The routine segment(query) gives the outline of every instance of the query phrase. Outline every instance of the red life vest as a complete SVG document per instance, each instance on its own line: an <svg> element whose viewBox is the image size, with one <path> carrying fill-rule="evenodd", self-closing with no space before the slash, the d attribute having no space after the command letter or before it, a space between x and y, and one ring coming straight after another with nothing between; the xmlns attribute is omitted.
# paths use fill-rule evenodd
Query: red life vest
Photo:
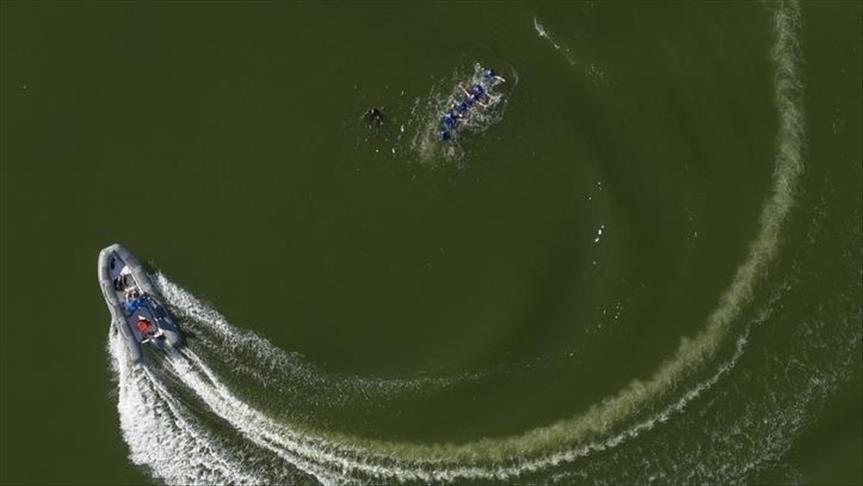
<svg viewBox="0 0 863 486"><path fill-rule="evenodd" d="M149 322L143 319L142 319L137 322L136 328L137 327L139 331L144 332L149 328Z"/></svg>

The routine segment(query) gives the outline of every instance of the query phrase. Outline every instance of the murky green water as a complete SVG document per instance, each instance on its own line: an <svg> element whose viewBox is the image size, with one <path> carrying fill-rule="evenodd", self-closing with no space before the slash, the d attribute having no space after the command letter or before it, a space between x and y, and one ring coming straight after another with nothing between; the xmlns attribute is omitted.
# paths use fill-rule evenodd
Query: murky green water
<svg viewBox="0 0 863 486"><path fill-rule="evenodd" d="M863 166L861 70L863 8L860 3L747 4L734 3L342 4L6 3L0 4L0 178L2 189L0 482L30 483L441 481L599 483L861 483L863 382L861 349ZM190 344L181 359L149 352L146 370L132 370L108 333L109 318L95 278L99 249L119 241L151 267ZM504 101L487 112L489 120L445 150L429 140L445 97L478 61L505 76ZM382 106L385 124L373 130L359 120L368 105Z"/></svg>

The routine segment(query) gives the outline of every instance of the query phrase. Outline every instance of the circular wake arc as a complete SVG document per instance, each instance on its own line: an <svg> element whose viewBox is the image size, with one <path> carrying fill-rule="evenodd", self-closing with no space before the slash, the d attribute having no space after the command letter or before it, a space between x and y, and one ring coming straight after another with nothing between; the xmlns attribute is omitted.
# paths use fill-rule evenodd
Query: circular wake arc
<svg viewBox="0 0 863 486"><path fill-rule="evenodd" d="M553 472L556 466L617 447L668 420L725 376L741 358L748 343L748 329L740 324L732 357L716 364L719 349L731 336L744 309L751 303L762 275L776 256L783 227L793 207L796 183L802 171L805 135L800 76L800 10L796 2L782 2L773 11L774 42L771 57L775 69L774 90L779 122L771 191L761 211L759 232L748 247L748 253L699 334L683 340L675 353L643 381L635 381L579 415L509 437L456 444L417 444L369 439L300 425L264 409L235 391L221 369L232 369L274 381L272 385L314 405L316 396L301 397L293 387L305 386L304 392L329 385L347 393L371 397L368 401L384 400L393 394L412 393L449 386L452 382L481 379L483 374L447 379L388 380L325 377L307 363L288 354L253 333L232 327L223 317L162 275L157 276L158 284L168 303L197 338L178 356L171 356L146 368L132 368L115 334L110 334L108 347L119 388L118 408L123 436L130 449L130 459L170 483L265 483L314 480L324 483L377 480L444 482L466 479L510 479L541 471ZM691 378L711 364L715 366L706 379L692 383ZM289 378L271 376L275 373L293 373ZM222 360L221 367L211 360Z"/></svg>

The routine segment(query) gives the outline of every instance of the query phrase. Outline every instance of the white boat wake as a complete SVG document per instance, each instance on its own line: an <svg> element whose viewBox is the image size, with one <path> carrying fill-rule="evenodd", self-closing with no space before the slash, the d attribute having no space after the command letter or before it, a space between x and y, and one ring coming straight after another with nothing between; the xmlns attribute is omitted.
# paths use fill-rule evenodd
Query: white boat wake
<svg viewBox="0 0 863 486"><path fill-rule="evenodd" d="M416 444L365 438L331 430L305 414L323 407L373 407L396 397L427 394L466 381L478 381L494 370L449 378L385 379L328 375L294 354L283 351L256 334L234 327L215 311L160 274L157 283L184 330L195 336L181 353L136 369L130 365L121 342L111 333L108 346L119 387L118 409L123 436L130 449L130 460L171 484L210 483L254 484L296 482L448 482L464 480L513 480L540 473L566 480L574 478L569 472L556 475L556 469L585 457L606 454L669 421L733 370L747 347L750 325L740 316L749 305L769 263L776 258L782 228L792 209L797 180L803 169L804 119L800 78L798 70L800 15L797 3L781 3L774 12L775 43L771 54L775 67L775 94L779 121L772 189L762 209L758 234L750 244L748 255L701 331L691 338L683 339L677 351L645 380L635 381L583 413L509 437L483 439L461 444ZM561 49L537 20L533 19L537 33ZM737 336L730 353L723 357L722 348L732 334ZM262 395L281 396L282 405L268 404ZM235 383L253 382L242 392ZM304 406L289 407L293 400Z"/></svg>

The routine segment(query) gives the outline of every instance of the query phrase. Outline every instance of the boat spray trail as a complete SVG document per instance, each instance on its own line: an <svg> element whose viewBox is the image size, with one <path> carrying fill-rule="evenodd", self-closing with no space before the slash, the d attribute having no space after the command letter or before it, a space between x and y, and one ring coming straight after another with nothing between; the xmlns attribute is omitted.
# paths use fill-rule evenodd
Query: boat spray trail
<svg viewBox="0 0 863 486"><path fill-rule="evenodd" d="M805 129L800 76L800 10L795 2L783 2L772 9L775 42L770 56L775 68L774 89L779 124L772 186L761 211L759 229L734 277L700 332L682 340L677 350L645 380L636 380L580 414L515 435L456 444L419 444L365 438L291 419L291 410L277 411L253 401L236 391L229 373L237 373L287 397L283 404L294 400L309 413L329 402L351 407L353 396L369 405L407 394L421 395L458 383L480 380L492 371L450 378L385 379L328 375L294 354L283 351L255 333L232 326L225 318L162 275L156 277L162 292L184 326L197 336L179 356L168 357L162 365L139 371L124 364L123 351L111 337L108 346L118 378L120 423L134 463L146 466L169 483L202 482L252 483L312 479L325 483L360 481L403 481L446 482L468 479L491 480L526 478L538 473L563 481L585 473L569 469L573 463L585 468L581 458L615 458L627 445L674 418L728 376L743 357L749 341L751 320L743 318L767 269L779 252L782 230L790 216L804 163ZM561 47L538 20L534 18L536 32L560 51ZM742 477L755 466L737 463L735 471ZM163 452L166 448L182 451L183 460ZM186 403L199 403L203 412ZM732 351L723 355L725 342Z"/></svg>

